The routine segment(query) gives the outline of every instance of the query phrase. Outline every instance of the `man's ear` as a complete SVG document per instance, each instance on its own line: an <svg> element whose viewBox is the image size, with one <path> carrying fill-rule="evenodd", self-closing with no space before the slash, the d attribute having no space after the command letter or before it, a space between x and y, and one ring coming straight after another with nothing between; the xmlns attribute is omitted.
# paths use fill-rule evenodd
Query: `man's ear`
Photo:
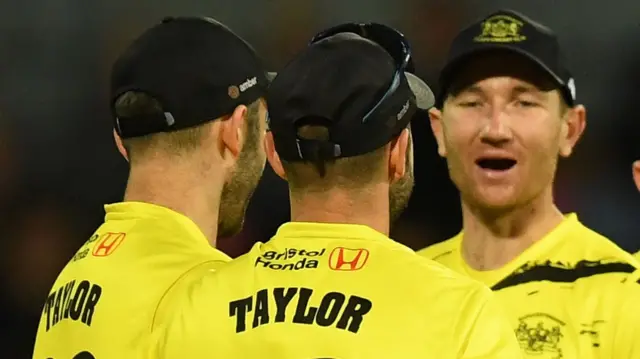
<svg viewBox="0 0 640 359"><path fill-rule="evenodd" d="M560 147L560 156L565 157L569 157L572 153L575 146L582 135L586 127L586 108L582 105L578 105L569 109L565 115L565 119L562 125L563 129Z"/></svg>
<svg viewBox="0 0 640 359"><path fill-rule="evenodd" d="M442 112L434 107L429 110L429 114L431 129L437 143L437 148L438 154L442 157L446 157L447 153L446 147L444 139L442 119Z"/></svg>
<svg viewBox="0 0 640 359"><path fill-rule="evenodd" d="M117 148L120 153L125 159L125 160L129 162L129 158L128 153L123 143L121 138L118 134L116 130L114 128L113 133L113 135L116 145Z"/></svg>
<svg viewBox="0 0 640 359"><path fill-rule="evenodd" d="M276 150L272 132L267 132L265 137L265 141L264 143L266 156L269 163L274 172L281 178L286 181L287 179L282 163Z"/></svg>
<svg viewBox="0 0 640 359"><path fill-rule="evenodd" d="M220 121L218 136L219 136L220 152L223 160L230 159L235 160L240 154L245 138L245 121L248 109L245 105L238 105L229 117ZM213 130L216 126L212 126Z"/></svg>
<svg viewBox="0 0 640 359"><path fill-rule="evenodd" d="M407 160L406 156L410 155L407 151L410 136L409 129L404 129L395 141L391 142L389 156L389 179L391 183L403 178L407 170L406 166Z"/></svg>

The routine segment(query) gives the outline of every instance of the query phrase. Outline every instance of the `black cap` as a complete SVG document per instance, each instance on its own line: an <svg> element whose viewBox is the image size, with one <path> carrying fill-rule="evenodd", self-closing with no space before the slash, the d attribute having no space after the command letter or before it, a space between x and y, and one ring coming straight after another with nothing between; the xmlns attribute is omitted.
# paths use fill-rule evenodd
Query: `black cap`
<svg viewBox="0 0 640 359"><path fill-rule="evenodd" d="M267 98L269 105L269 127L274 137L275 147L281 159L289 161L307 160L312 161L349 157L365 154L385 145L407 127L416 109L430 109L435 102L433 94L427 85L415 75L399 70L393 58L383 47L354 33L343 32L313 43L299 54L280 72L270 85ZM311 124L326 126L329 130L329 141L322 141L305 139L298 136L298 130L301 126ZM398 83L397 89L392 84L395 78Z"/></svg>
<svg viewBox="0 0 640 359"><path fill-rule="evenodd" d="M464 29L455 37L451 46L446 64L440 74L439 83L439 90L436 105L441 108L452 80L460 65L464 63L470 58L480 53L491 50L504 50L524 57L530 60L548 74L558 86L566 102L572 107L575 103L575 82L566 65L557 36L551 29L515 11L509 10L499 10Z"/></svg>
<svg viewBox="0 0 640 359"><path fill-rule="evenodd" d="M249 104L266 95L268 80L260 60L251 46L225 26L211 18L186 17L182 18L166 18L159 24L146 31L129 46L113 65L111 77L111 107L114 114L115 129L122 138L130 138L160 132L170 132L199 125L231 113L240 104ZM137 91L149 94L161 103L164 114L159 116L146 116L142 118L118 118L114 109L114 105L119 96L129 91Z"/></svg>

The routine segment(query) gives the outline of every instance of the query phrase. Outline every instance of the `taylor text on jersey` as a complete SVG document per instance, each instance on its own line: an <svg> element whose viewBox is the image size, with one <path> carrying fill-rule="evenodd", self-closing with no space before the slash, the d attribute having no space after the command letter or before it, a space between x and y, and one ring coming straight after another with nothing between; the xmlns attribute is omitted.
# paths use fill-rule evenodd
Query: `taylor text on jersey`
<svg viewBox="0 0 640 359"><path fill-rule="evenodd" d="M91 283L87 280L72 280L63 285L50 294L47 299L43 311L43 316L46 316L46 331L48 331L54 326L60 322L68 319L81 322L88 326L91 325L94 313L102 293L102 289L99 285Z"/></svg>
<svg viewBox="0 0 640 359"><path fill-rule="evenodd" d="M235 330L237 334L247 330L248 320L252 328L272 323L287 322L305 325L315 325L325 327L332 327L357 333L361 326L367 314L371 311L373 304L369 299L354 295L349 295L335 291L321 294L309 288L298 287L263 289L251 296L229 302L229 317L235 320ZM295 304L295 311L292 315L287 313L287 308ZM270 306L275 306L275 310L270 310Z"/></svg>

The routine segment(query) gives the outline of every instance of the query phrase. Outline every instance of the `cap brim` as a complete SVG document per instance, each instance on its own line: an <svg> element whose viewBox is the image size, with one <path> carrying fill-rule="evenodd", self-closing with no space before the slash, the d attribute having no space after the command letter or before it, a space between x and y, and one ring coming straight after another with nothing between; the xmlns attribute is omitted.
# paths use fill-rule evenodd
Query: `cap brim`
<svg viewBox="0 0 640 359"><path fill-rule="evenodd" d="M423 81L415 75L411 73L405 72L406 77L409 85L416 98L416 104L418 108L424 110L428 110L432 108L435 104L435 97L433 92L429 86Z"/></svg>
<svg viewBox="0 0 640 359"><path fill-rule="evenodd" d="M481 47L469 50L459 55L448 63L442 71L445 76L441 80L441 86L449 86L454 73L458 70L460 66L464 64L475 56L489 52L498 50L518 55L533 63L550 76L557 85L561 87L566 85L559 75L553 71L542 61L537 57L527 51L515 47L496 44L491 45L486 44Z"/></svg>

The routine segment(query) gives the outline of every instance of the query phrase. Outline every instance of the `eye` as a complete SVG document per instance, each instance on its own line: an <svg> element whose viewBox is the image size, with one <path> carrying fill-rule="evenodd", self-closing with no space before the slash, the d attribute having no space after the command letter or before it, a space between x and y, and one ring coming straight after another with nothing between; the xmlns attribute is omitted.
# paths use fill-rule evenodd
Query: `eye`
<svg viewBox="0 0 640 359"><path fill-rule="evenodd" d="M478 107L482 105L480 101L474 100L470 100L472 101L463 101L459 102L459 106L467 108L471 108Z"/></svg>
<svg viewBox="0 0 640 359"><path fill-rule="evenodd" d="M535 107L539 105L535 102L526 100L517 100L516 102L517 106L522 107Z"/></svg>

